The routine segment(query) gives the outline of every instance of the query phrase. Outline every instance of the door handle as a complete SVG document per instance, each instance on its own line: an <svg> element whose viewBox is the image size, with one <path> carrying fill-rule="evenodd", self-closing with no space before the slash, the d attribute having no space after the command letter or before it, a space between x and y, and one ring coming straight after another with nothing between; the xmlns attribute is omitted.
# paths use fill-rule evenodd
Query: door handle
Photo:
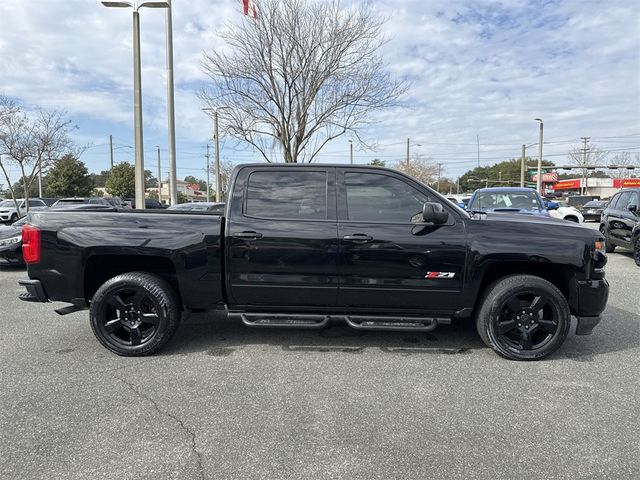
<svg viewBox="0 0 640 480"><path fill-rule="evenodd" d="M365 234L354 234L352 235L347 235L343 236L343 240L348 241L355 243L368 243L373 241L373 237L370 236Z"/></svg>
<svg viewBox="0 0 640 480"><path fill-rule="evenodd" d="M264 236L260 233L253 231L245 231L243 232L238 232L234 234L233 235L234 238L250 239L259 239L263 237Z"/></svg>

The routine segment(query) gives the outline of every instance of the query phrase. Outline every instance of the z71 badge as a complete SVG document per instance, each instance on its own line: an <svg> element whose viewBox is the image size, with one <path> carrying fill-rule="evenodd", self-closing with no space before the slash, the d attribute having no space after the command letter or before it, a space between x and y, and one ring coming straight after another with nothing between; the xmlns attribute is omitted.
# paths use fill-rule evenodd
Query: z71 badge
<svg viewBox="0 0 640 480"><path fill-rule="evenodd" d="M428 272L425 276L425 278L430 279L450 279L454 278L455 274L454 272Z"/></svg>

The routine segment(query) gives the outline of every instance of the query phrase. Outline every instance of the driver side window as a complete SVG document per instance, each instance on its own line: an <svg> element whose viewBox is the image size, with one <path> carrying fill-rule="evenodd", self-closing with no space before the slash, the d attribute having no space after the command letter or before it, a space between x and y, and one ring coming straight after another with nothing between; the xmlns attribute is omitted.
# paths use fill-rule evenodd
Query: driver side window
<svg viewBox="0 0 640 480"><path fill-rule="evenodd" d="M410 185L397 178L381 174L374 173L346 172L345 177L345 183L347 207L347 219L353 221L366 221L390 223L411 223L412 217L422 212L423 204L433 200Z"/></svg>

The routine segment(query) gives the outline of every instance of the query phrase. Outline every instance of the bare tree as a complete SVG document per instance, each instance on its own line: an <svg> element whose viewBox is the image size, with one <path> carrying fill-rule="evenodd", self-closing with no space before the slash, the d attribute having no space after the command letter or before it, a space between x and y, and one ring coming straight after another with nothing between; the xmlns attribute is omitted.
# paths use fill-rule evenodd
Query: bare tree
<svg viewBox="0 0 640 480"><path fill-rule="evenodd" d="M75 128L70 121L64 118L64 112L55 110L49 111L40 108L34 114L30 115L21 107L11 103L11 108L2 108L3 113L0 117L0 155L6 158L0 162L2 170L9 184L11 183L3 162L12 162L19 167L24 191L26 208L28 208L29 189L40 172L48 167L57 159L68 153L78 154L68 134ZM10 188L12 195L15 199L14 190Z"/></svg>
<svg viewBox="0 0 640 480"><path fill-rule="evenodd" d="M266 161L276 161L279 157L286 162L311 161L328 142L348 132L360 140L357 129L371 121L370 112L396 105L399 96L406 90L407 84L391 76L379 54L380 48L386 41L382 34L384 19L377 17L367 5L343 8L338 0L260 0L256 17L246 16L239 26L230 25L219 35L228 47L204 54L202 68L213 80L212 86L199 94L208 107L220 108L221 123L227 133L257 149Z"/></svg>
<svg viewBox="0 0 640 480"><path fill-rule="evenodd" d="M611 164L620 167L636 166L640 166L640 162L638 160L638 153L633 159L631 152L618 152L613 156L611 160ZM626 168L617 168L617 174L618 178L625 178L630 176L630 170Z"/></svg>
<svg viewBox="0 0 640 480"><path fill-rule="evenodd" d="M587 177L588 170L586 167L590 166L595 167L602 165L608 156L608 152L601 149L594 144L588 143L587 142L586 147L575 146L568 154L570 159L573 164L579 167L585 167L581 169L583 178Z"/></svg>
<svg viewBox="0 0 640 480"><path fill-rule="evenodd" d="M430 185L437 181L438 173L438 166L432 162L430 158L417 154L416 153L409 161L403 160L393 164L392 168L400 171L418 180L425 185Z"/></svg>

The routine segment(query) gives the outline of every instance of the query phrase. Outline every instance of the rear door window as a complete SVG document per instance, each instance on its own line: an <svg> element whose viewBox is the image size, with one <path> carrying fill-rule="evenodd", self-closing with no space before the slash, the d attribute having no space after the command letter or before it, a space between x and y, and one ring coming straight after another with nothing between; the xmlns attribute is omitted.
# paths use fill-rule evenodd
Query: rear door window
<svg viewBox="0 0 640 480"><path fill-rule="evenodd" d="M245 215L260 218L313 220L322 220L327 219L327 171L289 171L277 170L275 171L255 171L249 176L245 208Z"/></svg>

